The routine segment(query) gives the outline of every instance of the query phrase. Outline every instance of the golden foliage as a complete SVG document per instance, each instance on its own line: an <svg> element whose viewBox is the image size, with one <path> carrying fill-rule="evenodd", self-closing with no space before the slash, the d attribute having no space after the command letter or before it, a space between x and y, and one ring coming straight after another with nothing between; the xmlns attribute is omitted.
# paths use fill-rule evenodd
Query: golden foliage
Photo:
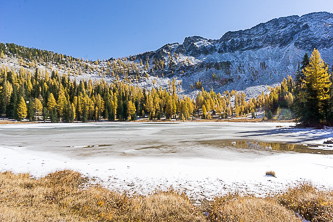
<svg viewBox="0 0 333 222"><path fill-rule="evenodd" d="M311 56L309 65L303 71L305 76L305 80L303 82L305 83L304 87L310 87L311 89L312 90L316 92L316 98L313 99L318 99L319 101L326 100L330 98L329 91L330 87L332 84L330 80L330 76L331 76L328 72L328 67L321 58L319 51L315 48ZM307 96L311 96L313 95L309 95Z"/></svg>
<svg viewBox="0 0 333 222"><path fill-rule="evenodd" d="M24 119L27 115L27 107L23 97L22 98L21 96L20 101L18 105L17 112L18 117L20 120Z"/></svg>

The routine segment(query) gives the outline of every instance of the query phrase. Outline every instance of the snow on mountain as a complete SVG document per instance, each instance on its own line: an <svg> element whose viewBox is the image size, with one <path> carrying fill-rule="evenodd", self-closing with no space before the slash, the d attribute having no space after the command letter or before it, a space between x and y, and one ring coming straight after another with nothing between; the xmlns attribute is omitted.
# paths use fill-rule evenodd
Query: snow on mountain
<svg viewBox="0 0 333 222"><path fill-rule="evenodd" d="M278 18L258 25L250 29L225 33L219 40L212 40L197 36L187 37L182 44L176 43L172 44L168 44L155 51L141 54L134 57L138 63L140 60L149 61L152 68L154 61L163 60L165 63L165 68L161 70L156 69L148 71L150 75L158 75L162 73L170 78L175 77L182 81L182 86L186 94L196 89L191 89L191 83L194 87L196 81L200 80L204 88L209 90L212 86L215 91L222 92L226 90L243 90L254 95L258 93L256 89L267 89L266 85L275 85L282 81L284 77L290 75L294 77L297 70L298 66L306 52L311 55L313 49L317 47L326 63L333 64L333 14L326 12L319 12L300 16L293 16Z"/></svg>
<svg viewBox="0 0 333 222"><path fill-rule="evenodd" d="M278 85L288 75L294 77L305 53L311 54L314 48L318 49L327 64L333 65L333 14L326 12L318 12L299 16L293 16L278 18L257 25L249 29L225 33L221 38L216 40L208 39L198 36L186 37L183 43L167 44L157 50L121 59L111 59L96 64L86 61L71 63L70 67L65 68L56 64L37 64L38 69L56 69L61 75L70 71L80 74L73 77L79 80L85 78L99 79L103 78L110 83L116 78L125 79L130 79L131 83L149 89L156 87L168 88L169 83L174 77L180 94L195 96L197 91L202 89L200 85L196 87L195 83L199 81L206 90L213 88L215 92L222 92L228 90L244 91L248 98L257 96L263 91L267 92L268 86ZM19 69L21 65L13 54L5 59L0 59L0 63L9 67ZM115 76L110 74L116 72Z"/></svg>

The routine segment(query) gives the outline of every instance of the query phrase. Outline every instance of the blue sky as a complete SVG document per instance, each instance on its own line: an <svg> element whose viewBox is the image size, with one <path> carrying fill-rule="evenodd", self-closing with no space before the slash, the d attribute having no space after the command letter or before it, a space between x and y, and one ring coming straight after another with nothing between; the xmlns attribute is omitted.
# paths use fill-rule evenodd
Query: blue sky
<svg viewBox="0 0 333 222"><path fill-rule="evenodd" d="M10 42L29 47L49 50L81 58L85 58L93 60L127 56L158 49L165 44L177 42L182 43L185 37L195 35L218 40L225 32L250 28L260 23L279 17L293 15L303 15L311 12L324 11L333 12L333 0L327 0L204 0L131 0L94 0L89 1L81 0L59 0L55 1L43 0L0 0L0 42Z"/></svg>

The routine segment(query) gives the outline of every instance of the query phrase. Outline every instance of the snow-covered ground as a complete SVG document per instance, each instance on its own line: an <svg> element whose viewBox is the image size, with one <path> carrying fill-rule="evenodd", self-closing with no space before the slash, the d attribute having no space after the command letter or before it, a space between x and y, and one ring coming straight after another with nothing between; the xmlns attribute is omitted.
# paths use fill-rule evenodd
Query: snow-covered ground
<svg viewBox="0 0 333 222"><path fill-rule="evenodd" d="M109 189L131 194L148 194L158 190L165 190L171 188L185 192L191 198L198 200L236 191L259 195L265 195L269 192L278 192L301 182L308 181L319 187L333 188L333 154L326 155L320 154L320 149L314 154L267 150L247 148L243 149L225 145L225 141L254 141L259 141L304 144L322 144L326 140L333 137L333 129L298 129L293 127L294 123L244 123L218 122L152 123L137 123L99 123L77 124L22 124L0 125L0 171L11 171L17 173L30 172L33 176L40 177L57 170L71 169L95 179ZM275 171L277 178L265 176L266 171Z"/></svg>

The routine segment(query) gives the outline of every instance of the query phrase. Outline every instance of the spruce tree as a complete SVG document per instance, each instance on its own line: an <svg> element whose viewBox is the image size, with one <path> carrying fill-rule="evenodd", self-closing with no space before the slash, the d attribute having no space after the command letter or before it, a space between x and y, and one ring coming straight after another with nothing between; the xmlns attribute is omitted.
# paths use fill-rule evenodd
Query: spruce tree
<svg viewBox="0 0 333 222"><path fill-rule="evenodd" d="M29 99L27 107L27 119L28 117L29 121L33 121L34 119L34 108L33 103L31 99Z"/></svg>
<svg viewBox="0 0 333 222"><path fill-rule="evenodd" d="M305 79L304 71L306 66L310 63L310 60L307 53L306 52L301 63L301 66L299 66L297 71L295 83L295 92L296 100L295 100L293 109L295 113L296 119L298 122L301 118L301 116L303 116L304 109L306 109L306 91L305 87L302 87L303 83L303 82Z"/></svg>
<svg viewBox="0 0 333 222"><path fill-rule="evenodd" d="M50 118L52 123L57 123L58 121L58 115L57 110L55 107L51 110L50 114Z"/></svg>
<svg viewBox="0 0 333 222"><path fill-rule="evenodd" d="M17 119L17 108L18 98L17 87L15 84L13 87L13 93L11 95L10 101L8 109L6 109L7 115L7 117L14 118L12 119Z"/></svg>
<svg viewBox="0 0 333 222"><path fill-rule="evenodd" d="M49 112L47 108L45 106L43 109L43 121L46 122L46 121L49 116Z"/></svg>
<svg viewBox="0 0 333 222"><path fill-rule="evenodd" d="M2 89L0 95L0 114L6 114L6 109L10 101L12 93L13 93L13 89L12 84L8 81L4 81L3 84L3 86L0 85L0 90L2 86Z"/></svg>

